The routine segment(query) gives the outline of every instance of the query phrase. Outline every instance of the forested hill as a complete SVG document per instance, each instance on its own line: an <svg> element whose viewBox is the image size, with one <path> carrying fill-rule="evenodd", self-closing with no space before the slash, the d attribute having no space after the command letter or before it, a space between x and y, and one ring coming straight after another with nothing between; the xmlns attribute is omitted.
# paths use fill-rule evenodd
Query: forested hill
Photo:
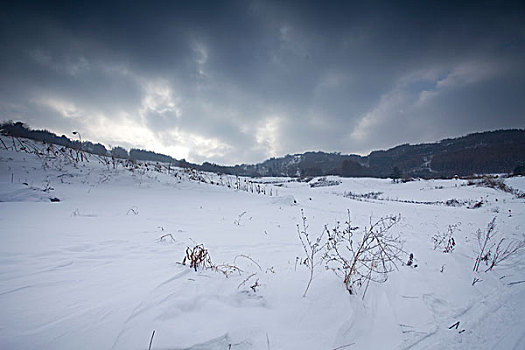
<svg viewBox="0 0 525 350"><path fill-rule="evenodd" d="M70 139L63 135L59 137L46 130L32 130L21 122L4 122L0 126L3 135L28 138L82 150L96 154L146 161L169 162L176 166L192 167L199 170L247 176L312 176L339 175L349 177L413 177L434 178L493 173L525 173L525 130L521 129L501 130L476 133L457 138L444 139L439 142L413 145L405 144L386 150L373 151L368 156L348 155L338 153L310 152L269 159L261 163L247 165L223 166L206 162L200 165L188 163L184 160L177 160L169 156L145 150L133 149L129 151L117 146L108 151L103 144Z"/></svg>
<svg viewBox="0 0 525 350"><path fill-rule="evenodd" d="M228 172L239 175L260 176L307 176L338 175L352 177L391 177L421 177L428 178L451 177L456 175L463 176L475 174L524 172L523 167L525 163L525 130L500 130L471 134L458 138L445 139L439 142L413 145L405 144L386 150L371 152L368 156L348 155L337 153L310 152L269 159L261 163L253 165L241 165L229 168L220 167L221 171Z"/></svg>

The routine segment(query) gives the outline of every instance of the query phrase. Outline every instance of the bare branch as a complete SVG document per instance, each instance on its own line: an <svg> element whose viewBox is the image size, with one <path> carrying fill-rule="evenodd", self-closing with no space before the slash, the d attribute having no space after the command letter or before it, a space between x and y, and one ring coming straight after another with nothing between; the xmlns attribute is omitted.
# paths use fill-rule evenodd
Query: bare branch
<svg viewBox="0 0 525 350"><path fill-rule="evenodd" d="M298 236L300 240L304 250L306 257L303 262L310 270L309 279L305 290L302 297L305 297L310 287L311 283L313 279L314 271L315 267L319 265L322 261L316 261L315 256L324 249L326 244L323 244L325 231L327 231L326 227L319 236L313 241L310 238L310 234L308 233L308 229L307 220L303 210L301 210L302 224L302 230L298 223L297 228Z"/></svg>

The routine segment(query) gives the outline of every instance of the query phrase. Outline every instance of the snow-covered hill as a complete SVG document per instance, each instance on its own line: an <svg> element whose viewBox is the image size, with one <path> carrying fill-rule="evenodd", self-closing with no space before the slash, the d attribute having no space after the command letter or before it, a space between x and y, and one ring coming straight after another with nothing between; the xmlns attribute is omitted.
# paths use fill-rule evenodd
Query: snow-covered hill
<svg viewBox="0 0 525 350"><path fill-rule="evenodd" d="M487 272L484 262L477 273L472 269L479 250L476 231L484 231L495 216L496 232L492 242L523 241L525 231L525 201L513 194L486 187L470 186L463 180L440 180L399 183L378 179L315 179L307 183L285 178L243 179L155 165L115 163L89 154L87 160L77 162L77 153L23 140L24 145L4 137L0 149L0 349L149 349L174 349L525 349L525 254L521 250ZM400 214L401 220L389 230L402 238L405 253L384 284L373 283L350 296L340 278L319 260L309 292L302 298L310 274L296 226L302 223L301 208L306 216L309 235L317 238L326 226L347 220L348 209L357 235L381 217ZM208 252L213 268L193 269L182 263L188 249L201 244ZM449 254L434 248L433 236L447 234L450 224L455 245ZM525 178L505 179L506 184L524 192ZM407 266L409 252L413 254L413 265Z"/></svg>

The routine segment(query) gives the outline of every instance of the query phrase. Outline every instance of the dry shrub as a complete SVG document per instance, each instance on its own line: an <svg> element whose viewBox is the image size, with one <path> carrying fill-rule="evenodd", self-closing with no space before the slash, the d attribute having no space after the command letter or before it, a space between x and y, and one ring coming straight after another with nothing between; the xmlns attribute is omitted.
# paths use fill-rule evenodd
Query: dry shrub
<svg viewBox="0 0 525 350"><path fill-rule="evenodd" d="M370 282L382 283L386 282L388 274L397 268L396 262L401 262L401 256L406 254L402 247L402 242L399 236L392 233L390 229L400 221L400 216L389 216L382 218L366 227L361 238L355 236L355 231L359 228L351 226L350 213L348 210L348 219L345 223L343 229L338 222L332 230L326 229L328 236L327 251L325 255L326 266L342 277L345 287L350 294L356 294L357 288L366 285L367 289ZM365 288L363 296L367 293Z"/></svg>
<svg viewBox="0 0 525 350"><path fill-rule="evenodd" d="M342 228L339 222L331 229L326 226L321 234L313 238L308 232L305 214L301 211L302 217L302 226L297 225L298 235L303 247L306 256L301 263L309 268L309 279L303 297L305 296L312 282L315 268L324 261L326 268L332 270L343 279L344 286L350 294L356 294L358 288L364 285L368 286L371 281L381 283L386 281L388 273L397 268L396 262L401 262L401 257L407 254L402 247L402 242L399 236L391 232L391 228L400 221L400 216L388 216L380 219L374 223L370 222L370 226L365 228L362 236L358 236L354 233L359 229L351 226L350 214L348 210L348 219ZM319 252L323 254L321 259L316 258ZM366 288L363 296L367 293Z"/></svg>
<svg viewBox="0 0 525 350"><path fill-rule="evenodd" d="M454 238L454 234L457 229L458 231L459 224L455 224L448 226L447 232L443 233L438 232L432 237L432 241L434 245L434 250L437 250L438 248L444 253L451 253L455 249L456 243Z"/></svg>
<svg viewBox="0 0 525 350"><path fill-rule="evenodd" d="M479 252L476 257L473 271L478 272L481 262L485 262L487 266L486 272L490 271L496 266L525 249L525 240L521 240L501 238L497 239L498 243L493 242L497 233L496 228L496 216L489 223L485 231L477 230L477 238L479 246Z"/></svg>
<svg viewBox="0 0 525 350"><path fill-rule="evenodd" d="M213 267L210 256L207 249L201 244L192 247L194 248L187 247L184 258L182 262L183 265L186 265L186 262L188 262L191 268L197 271L199 267L203 269L209 268Z"/></svg>
<svg viewBox="0 0 525 350"><path fill-rule="evenodd" d="M302 297L305 297L312 282L315 268L317 266L323 261L315 258L317 254L325 249L327 243L323 243L323 238L325 231L323 231L321 235L314 239L309 233L308 230L307 219L304 214L304 210L301 210L302 223L302 227L298 224L297 226L298 236L301 242L306 256L302 263L309 268L309 279L305 290Z"/></svg>

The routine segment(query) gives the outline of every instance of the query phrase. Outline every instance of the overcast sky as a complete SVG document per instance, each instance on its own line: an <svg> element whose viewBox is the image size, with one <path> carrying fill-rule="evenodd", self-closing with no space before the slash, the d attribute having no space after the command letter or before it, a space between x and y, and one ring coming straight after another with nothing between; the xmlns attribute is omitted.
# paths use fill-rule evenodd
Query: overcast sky
<svg viewBox="0 0 525 350"><path fill-rule="evenodd" d="M22 120L34 128L43 128L72 137L71 132L76 129L86 139L112 146L145 148L195 162L208 161L223 164L260 162L269 157L308 151L321 151L366 154L372 150L388 148L403 143L430 142L478 131L525 127L525 10L519 3L492 1L458 5L464 2L428 1L399 2L345 1L201 1L45 2L3 1L0 8L0 120Z"/></svg>

